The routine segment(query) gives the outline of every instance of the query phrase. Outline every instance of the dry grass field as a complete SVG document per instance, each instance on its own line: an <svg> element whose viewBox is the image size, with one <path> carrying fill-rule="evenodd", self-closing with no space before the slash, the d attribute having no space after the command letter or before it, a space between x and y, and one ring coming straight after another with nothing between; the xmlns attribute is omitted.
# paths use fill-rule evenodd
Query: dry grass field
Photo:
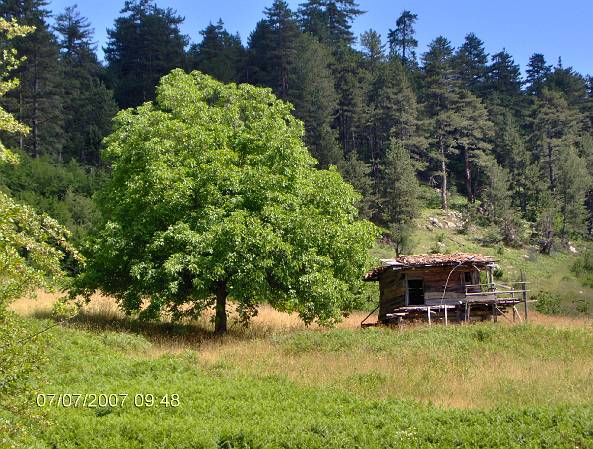
<svg viewBox="0 0 593 449"><path fill-rule="evenodd" d="M526 406L590 403L593 396L593 322L584 318L553 317L531 312L529 325L508 324L501 320L498 324L460 325L447 327L418 325L395 329L360 329L359 324L366 314L358 312L347 318L334 329L323 329L316 326L305 327L296 316L277 312L265 305L248 328L233 323L228 335L222 338L213 338L208 315L195 322L182 324L162 323L141 323L121 313L112 299L96 295L67 326L102 334L115 332L139 335L149 343L131 354L135 357L155 359L170 354L195 353L199 363L214 369L224 368L238 372L251 378L279 376L302 386L336 388L366 399L381 397L412 400L444 407L487 409L503 405ZM40 293L36 299L21 299L12 308L21 315L42 318L50 315L52 305L59 295Z"/></svg>

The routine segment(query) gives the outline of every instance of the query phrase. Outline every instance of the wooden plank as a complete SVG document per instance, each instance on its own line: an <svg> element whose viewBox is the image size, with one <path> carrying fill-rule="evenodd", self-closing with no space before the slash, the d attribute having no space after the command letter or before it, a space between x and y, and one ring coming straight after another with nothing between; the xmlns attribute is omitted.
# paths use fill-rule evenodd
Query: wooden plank
<svg viewBox="0 0 593 449"><path fill-rule="evenodd" d="M512 293L527 292L531 290L511 290L505 291L495 290L497 291L487 292L471 293L467 293L467 296L475 296L487 294L510 294Z"/></svg>
<svg viewBox="0 0 593 449"><path fill-rule="evenodd" d="M520 275L520 276L522 288L522 297L524 304L524 318L526 322L528 319L528 308L527 295L527 291L525 288L525 279L524 274L522 269Z"/></svg>

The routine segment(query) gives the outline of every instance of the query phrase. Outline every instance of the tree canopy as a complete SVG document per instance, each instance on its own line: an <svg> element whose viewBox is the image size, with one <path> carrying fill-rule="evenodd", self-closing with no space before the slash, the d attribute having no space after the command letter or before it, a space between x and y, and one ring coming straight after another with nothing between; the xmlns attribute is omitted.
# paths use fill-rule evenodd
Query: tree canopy
<svg viewBox="0 0 593 449"><path fill-rule="evenodd" d="M297 311L305 322L331 323L352 309L377 231L371 223L357 219L356 202L360 197L335 169L319 170L303 143L304 125L291 115L291 105L277 99L269 90L246 85L223 84L197 71L188 74L181 70L175 70L161 80L155 101L117 114L114 133L108 137L105 156L113 166L112 178L99 195L99 205L109 220L86 250L88 264L86 272L77 280L77 292L88 296L97 289L115 297L127 312L140 312L144 318L157 318L161 312L170 312L174 318L201 313L206 308L216 304L216 332L226 331L226 298L231 297L241 317L246 320L256 313L257 305L265 301L281 311Z"/></svg>

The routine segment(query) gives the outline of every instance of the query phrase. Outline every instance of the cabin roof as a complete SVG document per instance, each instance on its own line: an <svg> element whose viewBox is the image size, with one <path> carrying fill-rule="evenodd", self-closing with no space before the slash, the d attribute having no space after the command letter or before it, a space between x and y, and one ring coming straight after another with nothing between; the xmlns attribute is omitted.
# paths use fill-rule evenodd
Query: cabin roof
<svg viewBox="0 0 593 449"><path fill-rule="evenodd" d="M403 270L411 268L420 268L441 267L469 264L479 266L486 266L496 261L493 257L479 254L465 253L455 253L453 254L438 254L408 255L400 256L394 259L381 259L381 266L375 268L364 275L364 281L373 281L378 280L381 274L388 270Z"/></svg>

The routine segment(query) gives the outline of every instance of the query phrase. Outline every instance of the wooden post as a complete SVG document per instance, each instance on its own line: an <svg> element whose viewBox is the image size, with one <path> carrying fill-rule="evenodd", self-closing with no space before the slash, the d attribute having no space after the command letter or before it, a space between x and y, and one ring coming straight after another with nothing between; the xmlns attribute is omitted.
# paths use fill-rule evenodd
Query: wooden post
<svg viewBox="0 0 593 449"><path fill-rule="evenodd" d="M524 320L527 321L528 317L528 309L527 296L525 279L523 271L521 269L520 278L521 276L522 297L524 304Z"/></svg>
<svg viewBox="0 0 593 449"><path fill-rule="evenodd" d="M488 291L493 291L494 287L494 281L492 267L489 266L487 272Z"/></svg>
<svg viewBox="0 0 593 449"><path fill-rule="evenodd" d="M515 298L514 292L515 293L514 285L511 290L511 296L514 301ZM513 314L512 319L514 323L515 320L515 310L513 306ZM514 306L514 303L513 304Z"/></svg>
<svg viewBox="0 0 593 449"><path fill-rule="evenodd" d="M428 307L427 307L428 323L430 326L431 324L431 310L430 306Z"/></svg>
<svg viewBox="0 0 593 449"><path fill-rule="evenodd" d="M444 307L444 316L445 324L447 327L448 323L448 314L447 309L448 311L446 304Z"/></svg>
<svg viewBox="0 0 593 449"><path fill-rule="evenodd" d="M496 324L497 320L497 310L496 303L494 303L493 302L492 307L493 320Z"/></svg>

